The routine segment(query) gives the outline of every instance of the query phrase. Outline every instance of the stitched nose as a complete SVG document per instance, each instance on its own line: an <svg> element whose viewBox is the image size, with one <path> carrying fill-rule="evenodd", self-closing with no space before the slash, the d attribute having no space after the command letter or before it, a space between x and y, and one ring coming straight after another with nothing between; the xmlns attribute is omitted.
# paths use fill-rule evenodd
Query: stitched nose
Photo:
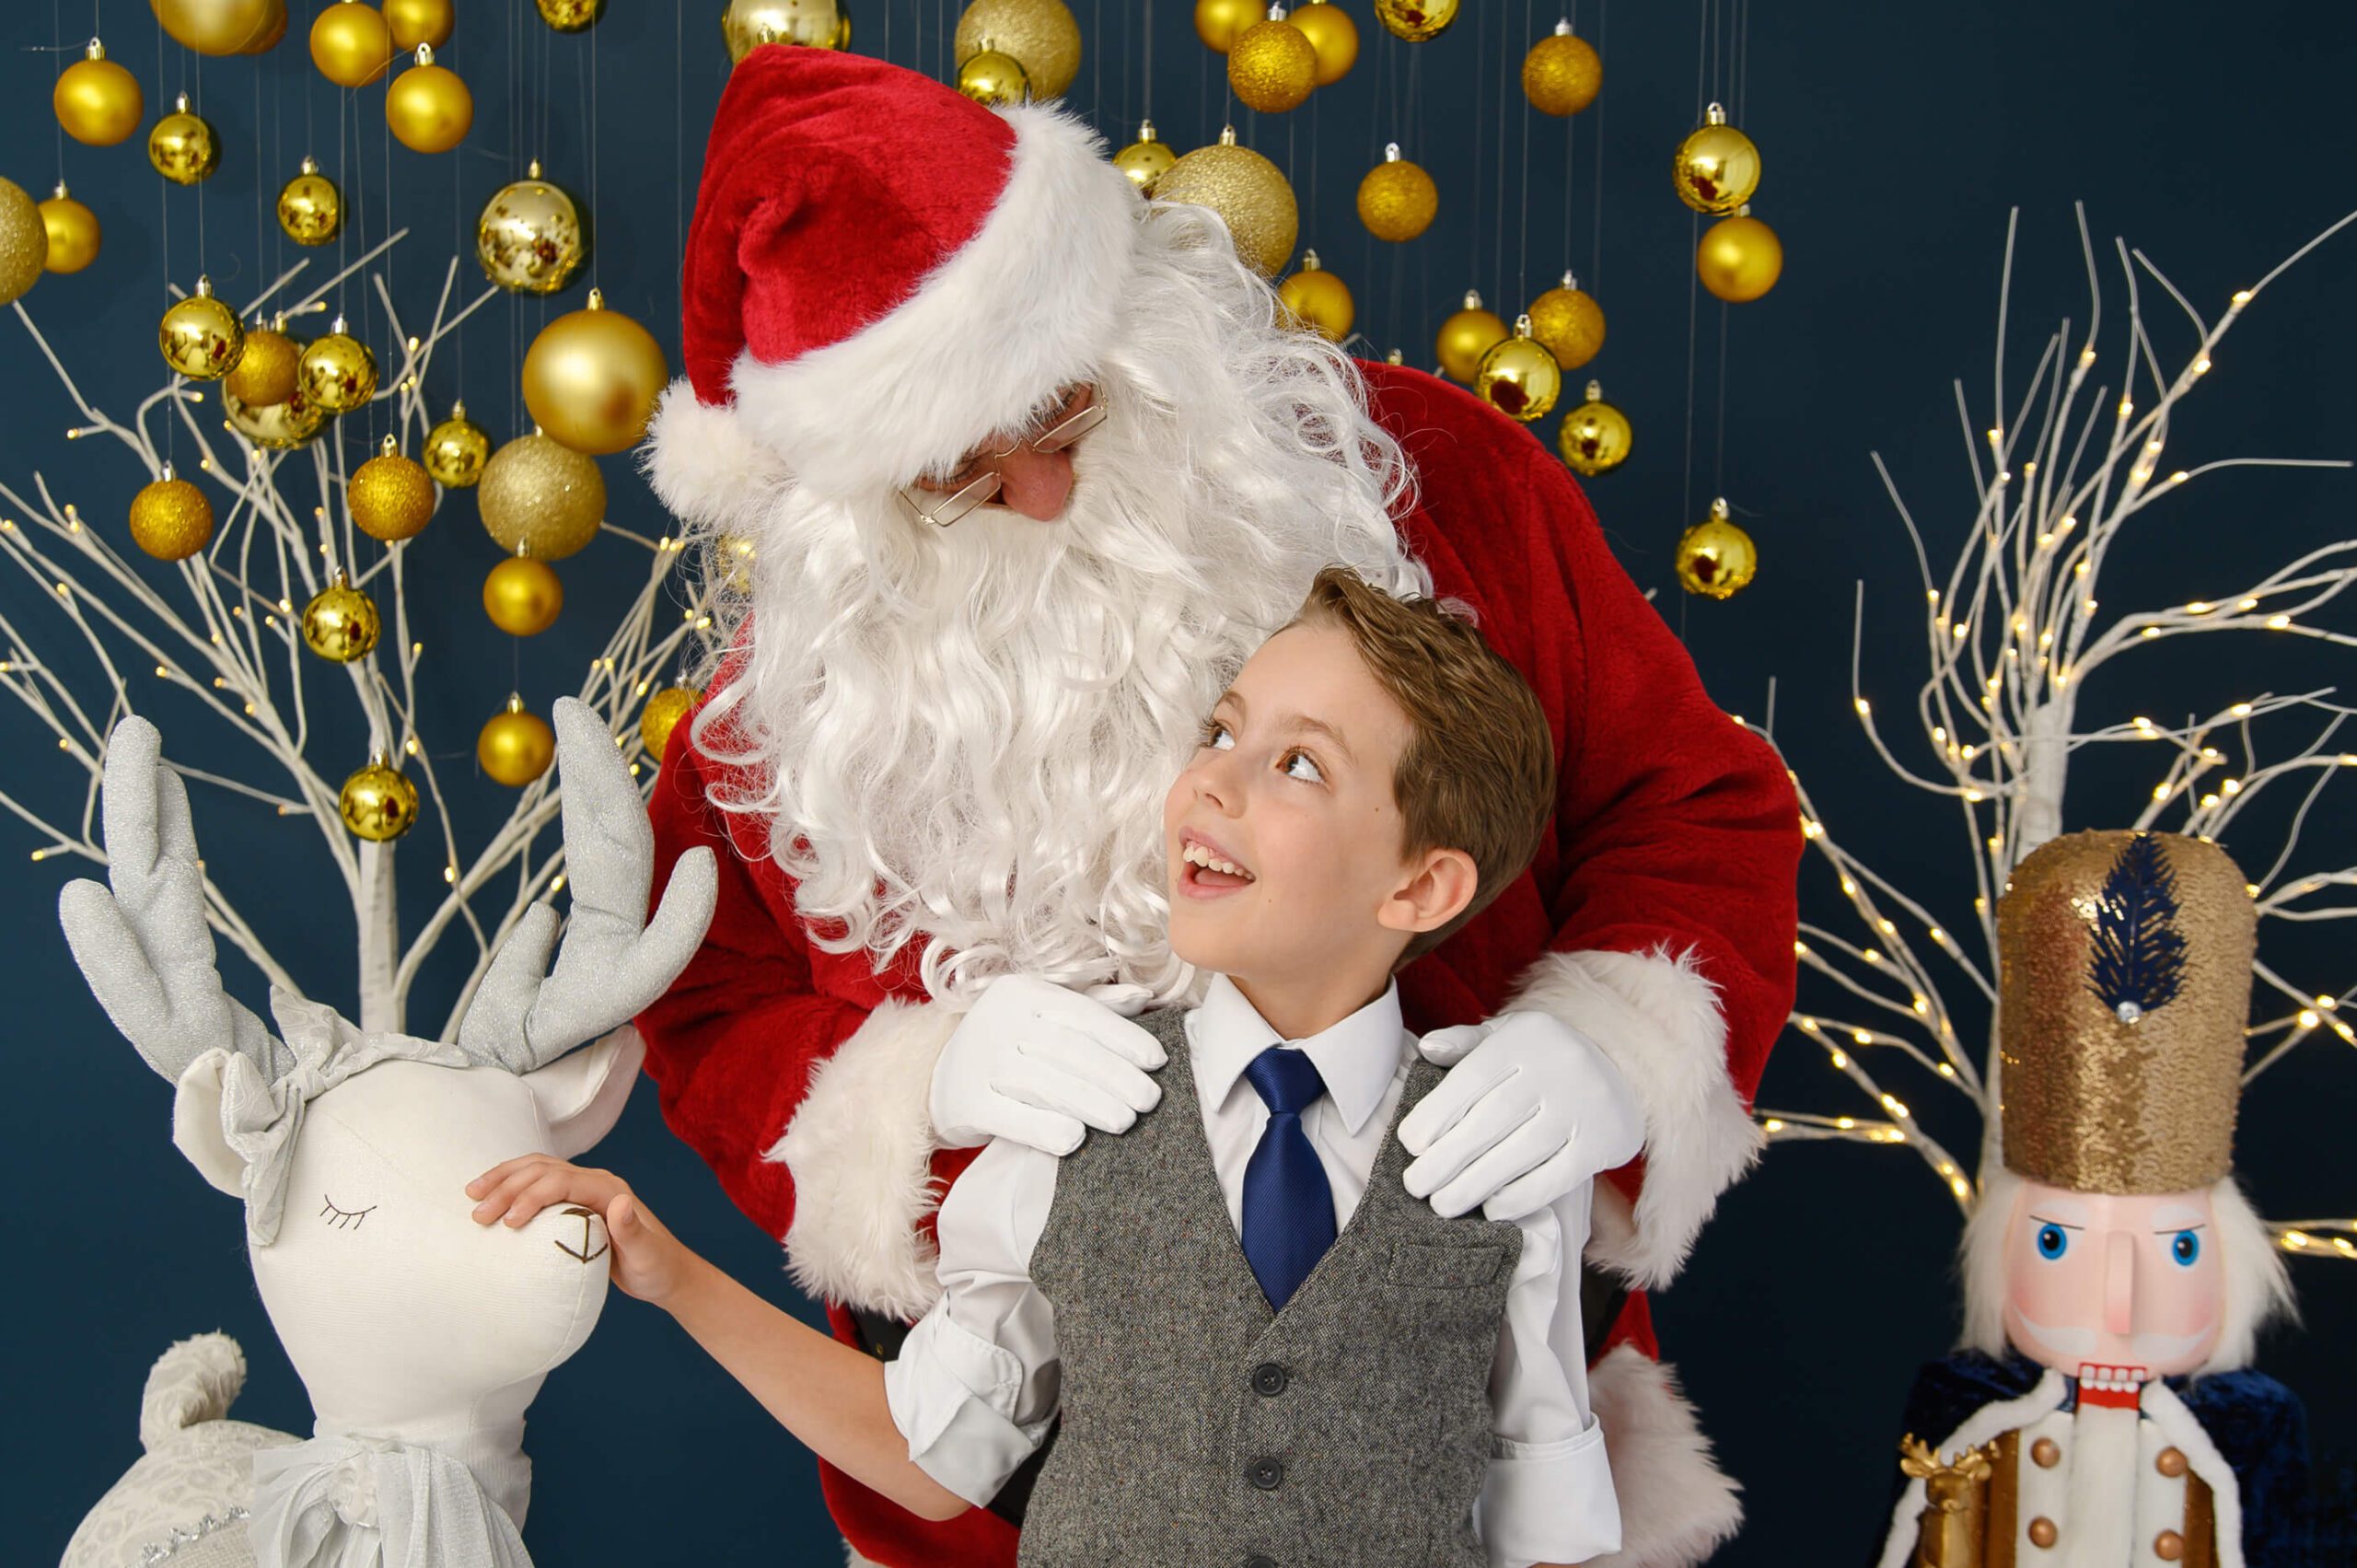
<svg viewBox="0 0 2357 1568"><path fill-rule="evenodd" d="M561 1237L552 1243L559 1249L586 1266L605 1255L609 1249L609 1239L601 1232L598 1215L594 1210L570 1206L561 1212L566 1217L579 1217L583 1232L578 1246L575 1245L570 1237Z"/></svg>

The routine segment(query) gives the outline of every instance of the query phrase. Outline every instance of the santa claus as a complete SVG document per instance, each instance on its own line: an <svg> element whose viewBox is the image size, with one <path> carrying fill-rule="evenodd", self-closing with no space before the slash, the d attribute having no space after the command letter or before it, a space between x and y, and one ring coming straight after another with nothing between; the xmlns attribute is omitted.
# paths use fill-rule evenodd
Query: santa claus
<svg viewBox="0 0 2357 1568"><path fill-rule="evenodd" d="M1461 391L1414 370L1354 363L1314 335L1288 330L1211 212L1142 201L1083 122L1050 105L993 111L877 60L772 45L739 64L717 110L683 272L685 379L667 394L646 452L656 490L716 551L735 613L708 702L671 744L653 805L663 865L697 842L724 846L718 909L704 949L641 1025L666 1117L829 1307L838 1335L887 1357L934 1295L930 1211L988 1135L1065 1152L1091 1127L1116 1134L1154 1100L1152 1047L1123 1013L1185 995L1194 978L1167 947L1159 806L1217 693L1331 562L1386 587L1462 600L1547 704L1559 749L1560 810L1531 873L1399 981L1408 1021L1452 1069L1408 1185L1446 1213L1522 1214L1596 1182L1586 1303L1591 1401L1608 1441L1629 1564L1693 1562L1736 1529L1740 1508L1656 1350L1643 1292L1673 1277L1719 1194L1757 1156L1748 1100L1792 994L1798 814L1779 761L1709 701L1683 651L1613 560L1576 485L1525 431ZM1023 1488L949 1523L924 1523L830 1471L824 1491L855 1558L890 1566L1010 1562Z"/></svg>

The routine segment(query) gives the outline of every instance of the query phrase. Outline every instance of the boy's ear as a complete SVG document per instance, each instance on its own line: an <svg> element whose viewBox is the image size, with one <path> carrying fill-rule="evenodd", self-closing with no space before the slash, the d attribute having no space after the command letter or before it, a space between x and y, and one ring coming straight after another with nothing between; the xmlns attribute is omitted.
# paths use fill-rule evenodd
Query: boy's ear
<svg viewBox="0 0 2357 1568"><path fill-rule="evenodd" d="M1378 911L1378 923L1387 928L1412 935L1434 930L1449 923L1471 902L1479 889L1479 871L1469 854L1457 849L1431 849L1406 868L1407 876Z"/></svg>

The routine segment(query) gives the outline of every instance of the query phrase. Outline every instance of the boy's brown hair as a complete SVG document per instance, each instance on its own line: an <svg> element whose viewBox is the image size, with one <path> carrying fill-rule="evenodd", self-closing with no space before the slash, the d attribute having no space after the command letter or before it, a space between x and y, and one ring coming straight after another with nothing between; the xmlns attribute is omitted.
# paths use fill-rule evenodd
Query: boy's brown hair
<svg viewBox="0 0 2357 1568"><path fill-rule="evenodd" d="M1519 673L1492 648L1470 620L1434 598L1398 598L1373 587L1346 567L1322 569L1292 624L1337 628L1349 633L1368 670L1409 719L1412 733L1394 772L1393 794L1402 815L1403 859L1436 849L1457 849L1471 857L1478 872L1477 893L1463 911L1443 926L1413 936L1399 959L1402 966L1441 944L1492 901L1531 863L1554 805L1556 770L1552 737L1538 698Z"/></svg>

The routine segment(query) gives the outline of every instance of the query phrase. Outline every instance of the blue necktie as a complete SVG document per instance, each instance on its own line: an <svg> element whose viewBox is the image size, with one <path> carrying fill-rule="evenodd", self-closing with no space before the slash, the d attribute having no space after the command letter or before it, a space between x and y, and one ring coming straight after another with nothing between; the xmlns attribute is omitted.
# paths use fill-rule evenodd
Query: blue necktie
<svg viewBox="0 0 2357 1568"><path fill-rule="evenodd" d="M1334 1240L1337 1229L1330 1185L1301 1123L1301 1116L1325 1091L1315 1064L1300 1051L1271 1046L1246 1066L1245 1074L1268 1108L1270 1118L1246 1168L1242 1191L1242 1248L1271 1308L1282 1309Z"/></svg>

